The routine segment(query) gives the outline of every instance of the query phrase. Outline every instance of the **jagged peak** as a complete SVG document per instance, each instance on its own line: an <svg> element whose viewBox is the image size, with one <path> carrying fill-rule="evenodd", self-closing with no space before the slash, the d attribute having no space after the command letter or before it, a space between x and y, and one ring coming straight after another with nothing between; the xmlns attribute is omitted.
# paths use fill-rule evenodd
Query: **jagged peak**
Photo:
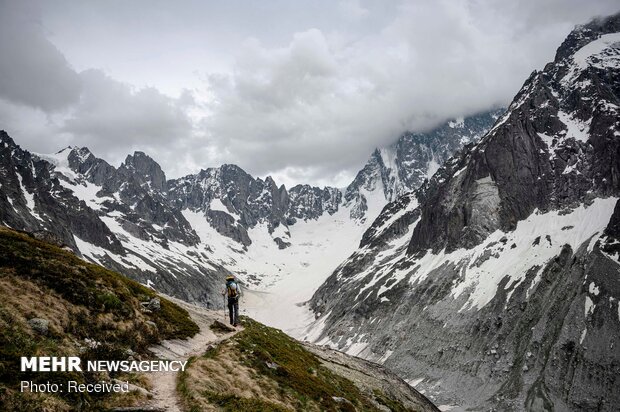
<svg viewBox="0 0 620 412"><path fill-rule="evenodd" d="M247 172L239 166L235 164L225 163L220 166L219 169L223 171L231 171L242 172L247 174Z"/></svg>
<svg viewBox="0 0 620 412"><path fill-rule="evenodd" d="M167 186L167 181L164 173L161 167L152 157L141 151L135 151L132 155L128 155L125 161L121 166L121 168L132 171L143 184L148 184L149 187L156 190L161 191L165 190Z"/></svg>
<svg viewBox="0 0 620 412"><path fill-rule="evenodd" d="M131 166L129 165L135 166L135 163L139 161L147 164L151 164L155 165L161 169L158 163L149 155L142 151L134 151L134 153L127 156L124 162L125 166Z"/></svg>
<svg viewBox="0 0 620 412"><path fill-rule="evenodd" d="M620 12L613 15L605 17L597 17L585 25L579 25L574 28L557 50L554 61L557 63L571 56L582 47L604 35L609 33L620 32Z"/></svg>
<svg viewBox="0 0 620 412"><path fill-rule="evenodd" d="M0 130L0 143L3 143L9 146L17 146L13 139L11 138L5 130Z"/></svg>
<svg viewBox="0 0 620 412"><path fill-rule="evenodd" d="M68 146L68 148L72 148L71 149L70 153L74 153L79 159L82 162L86 161L90 156L94 156L94 155L90 150L90 149L86 147Z"/></svg>

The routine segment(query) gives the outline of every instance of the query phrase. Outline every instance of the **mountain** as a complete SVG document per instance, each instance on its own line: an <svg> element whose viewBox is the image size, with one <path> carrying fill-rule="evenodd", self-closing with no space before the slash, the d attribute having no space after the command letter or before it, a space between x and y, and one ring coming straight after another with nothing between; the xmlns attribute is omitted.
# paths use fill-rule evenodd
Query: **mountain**
<svg viewBox="0 0 620 412"><path fill-rule="evenodd" d="M558 49L554 61L530 75L506 112L477 144L466 146L417 191L397 198L386 206L364 235L359 249L346 259L315 293L310 304L317 318L305 338L366 358L380 361L439 403L471 410L616 410L619 400L620 352L616 346L620 338L620 279L618 226L620 210L620 14L575 28Z"/></svg>
<svg viewBox="0 0 620 412"><path fill-rule="evenodd" d="M114 167L85 148L69 147L51 155L31 153L21 148L4 132L0 133L0 158L2 178L0 189L0 224L50 237L91 261L122 273L161 292L210 307L221 307L220 285L222 277L231 270L251 289L271 291L270 299L286 304L286 309L264 302L264 295L253 305L260 320L280 319L276 312L295 312L295 303L307 300L336 266L356 249L362 235L387 202L399 194L416 189L433 171L438 163L467 142L475 140L490 128L498 113L491 112L449 122L425 133L405 133L391 146L376 150L351 184L345 189L299 185L289 188L277 185L272 178L255 178L236 165L223 165L177 179L169 179L154 159L139 151L127 157L119 167Z"/></svg>
<svg viewBox="0 0 620 412"><path fill-rule="evenodd" d="M375 149L363 169L359 171L354 180L344 191L345 204L352 204L351 216L363 220L369 204L376 202L383 205L406 193L417 189L436 172L440 165L468 143L477 142L492 126L505 109L498 109L448 121L425 133L417 133L407 132L401 135L397 141L388 147Z"/></svg>
<svg viewBox="0 0 620 412"><path fill-rule="evenodd" d="M157 290L189 300L213 304L219 303L219 291L216 287L225 270L202 254L198 237L180 212L169 205L167 199L150 185L143 165L149 161L152 167L157 164L143 154L132 155L117 169L97 158L85 148L67 148L52 156L34 155L22 149L4 132L0 132L0 161L2 165L2 184L0 188L0 223L6 226L31 232L52 234L58 244L65 245L94 262L122 273L146 285L156 285Z"/></svg>

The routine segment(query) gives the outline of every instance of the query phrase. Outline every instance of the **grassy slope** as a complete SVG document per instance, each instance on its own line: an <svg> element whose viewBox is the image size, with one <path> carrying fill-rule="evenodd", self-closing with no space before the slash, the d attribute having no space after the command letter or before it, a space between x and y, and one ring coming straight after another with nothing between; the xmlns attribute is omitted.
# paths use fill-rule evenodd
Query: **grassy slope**
<svg viewBox="0 0 620 412"><path fill-rule="evenodd" d="M161 311L144 314L140 304L156 296L154 292L119 274L81 260L71 253L49 244L34 239L25 234L0 227L0 410L68 410L80 404L92 410L123 401L104 397L95 398L88 395L62 394L55 396L16 392L20 381L29 380L36 382L65 382L72 379L81 382L95 382L103 377L84 373L19 373L19 357L24 356L55 356L78 355L83 359L127 359L129 348L140 356L146 356L146 347L163 339L190 337L199 331L185 310L161 297ZM26 320L35 317L44 318L50 320L50 331L46 337L32 331ZM99 342L98 346L87 344L90 340ZM118 377L131 380L131 376Z"/></svg>
<svg viewBox="0 0 620 412"><path fill-rule="evenodd" d="M400 402L390 399L378 389L362 392L356 384L323 366L320 359L296 341L280 331L243 317L244 330L223 344L211 349L202 356L191 359L190 367L180 376L179 390L188 411L214 410L235 411L289 411L293 410L316 411L373 411L386 406L395 411L408 411Z"/></svg>

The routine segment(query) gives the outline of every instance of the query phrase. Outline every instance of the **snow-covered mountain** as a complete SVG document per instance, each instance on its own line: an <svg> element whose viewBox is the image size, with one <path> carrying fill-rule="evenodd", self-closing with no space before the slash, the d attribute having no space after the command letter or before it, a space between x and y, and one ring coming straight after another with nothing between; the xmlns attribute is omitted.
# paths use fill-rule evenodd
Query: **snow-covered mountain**
<svg viewBox="0 0 620 412"><path fill-rule="evenodd" d="M437 171L441 164L466 145L475 142L490 129L499 116L503 113L504 109L498 109L467 117L451 120L430 131L423 133L405 133L393 144L384 148L377 148L372 154L363 169L359 171L354 180L344 191L344 200L346 205L352 205L351 216L363 220L368 205L377 202L382 205L418 188Z"/></svg>
<svg viewBox="0 0 620 412"><path fill-rule="evenodd" d="M209 304L219 301L215 286L225 272L204 251L198 237L179 211L171 207L161 193L152 186L158 181L140 172L141 159L147 156L137 153L129 158L117 170L85 149L65 149L52 156L34 155L22 149L4 132L0 132L0 172L2 177L0 189L0 223L13 228L33 232L45 231L52 234L56 240L96 262L134 278L147 285L156 285L157 289L183 298L189 301L199 301Z"/></svg>
<svg viewBox="0 0 620 412"><path fill-rule="evenodd" d="M576 28L560 46L553 61L529 77L506 112L477 145L469 146L447 162L420 190L398 197L385 208L364 235L359 249L346 259L318 290L310 302L317 318L305 338L383 363L440 403L478 410L616 410L620 401L620 264L620 14Z"/></svg>
<svg viewBox="0 0 620 412"><path fill-rule="evenodd" d="M346 189L298 185L288 189L275 183L272 178L254 178L235 164L206 169L194 175L168 180L160 166L146 154L138 151L131 155L117 168L98 158L86 148L70 147L51 155L32 154L21 148L3 131L0 135L0 144L2 183L0 187L0 224L32 232L44 230L56 236L58 241L91 260L125 274L160 291L213 307L221 306L219 291L222 275L232 270L248 287L260 290L278 289L270 298L294 309L296 303L309 299L312 293L342 261L358 247L361 236L388 201L398 194L416 189L435 168L437 163L491 127L496 113L486 113L446 124L425 134L405 133L393 146L375 151L366 165ZM282 311L277 304L266 304L264 293L252 301L255 311ZM270 312L261 318L269 322Z"/></svg>

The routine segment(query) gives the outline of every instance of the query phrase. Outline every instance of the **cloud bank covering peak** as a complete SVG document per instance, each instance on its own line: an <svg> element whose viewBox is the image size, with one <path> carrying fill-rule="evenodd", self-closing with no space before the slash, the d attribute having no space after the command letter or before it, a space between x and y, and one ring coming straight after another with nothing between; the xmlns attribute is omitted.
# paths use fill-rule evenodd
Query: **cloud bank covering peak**
<svg viewBox="0 0 620 412"><path fill-rule="evenodd" d="M558 45L575 25L586 22L593 17L617 12L617 2L568 0L501 2L489 0L463 1L403 1L387 5L379 1L346 0L339 2L222 2L182 1L176 4L143 1L59 2L0 1L0 128L6 129L21 145L38 152L53 152L67 145L88 146L95 154L117 165L133 150L143 150L159 162L171 178L225 163L235 163L256 176L272 175L279 183L347 184L375 147L390 144L405 130L423 131L449 119L507 104L529 74L551 60Z"/></svg>

